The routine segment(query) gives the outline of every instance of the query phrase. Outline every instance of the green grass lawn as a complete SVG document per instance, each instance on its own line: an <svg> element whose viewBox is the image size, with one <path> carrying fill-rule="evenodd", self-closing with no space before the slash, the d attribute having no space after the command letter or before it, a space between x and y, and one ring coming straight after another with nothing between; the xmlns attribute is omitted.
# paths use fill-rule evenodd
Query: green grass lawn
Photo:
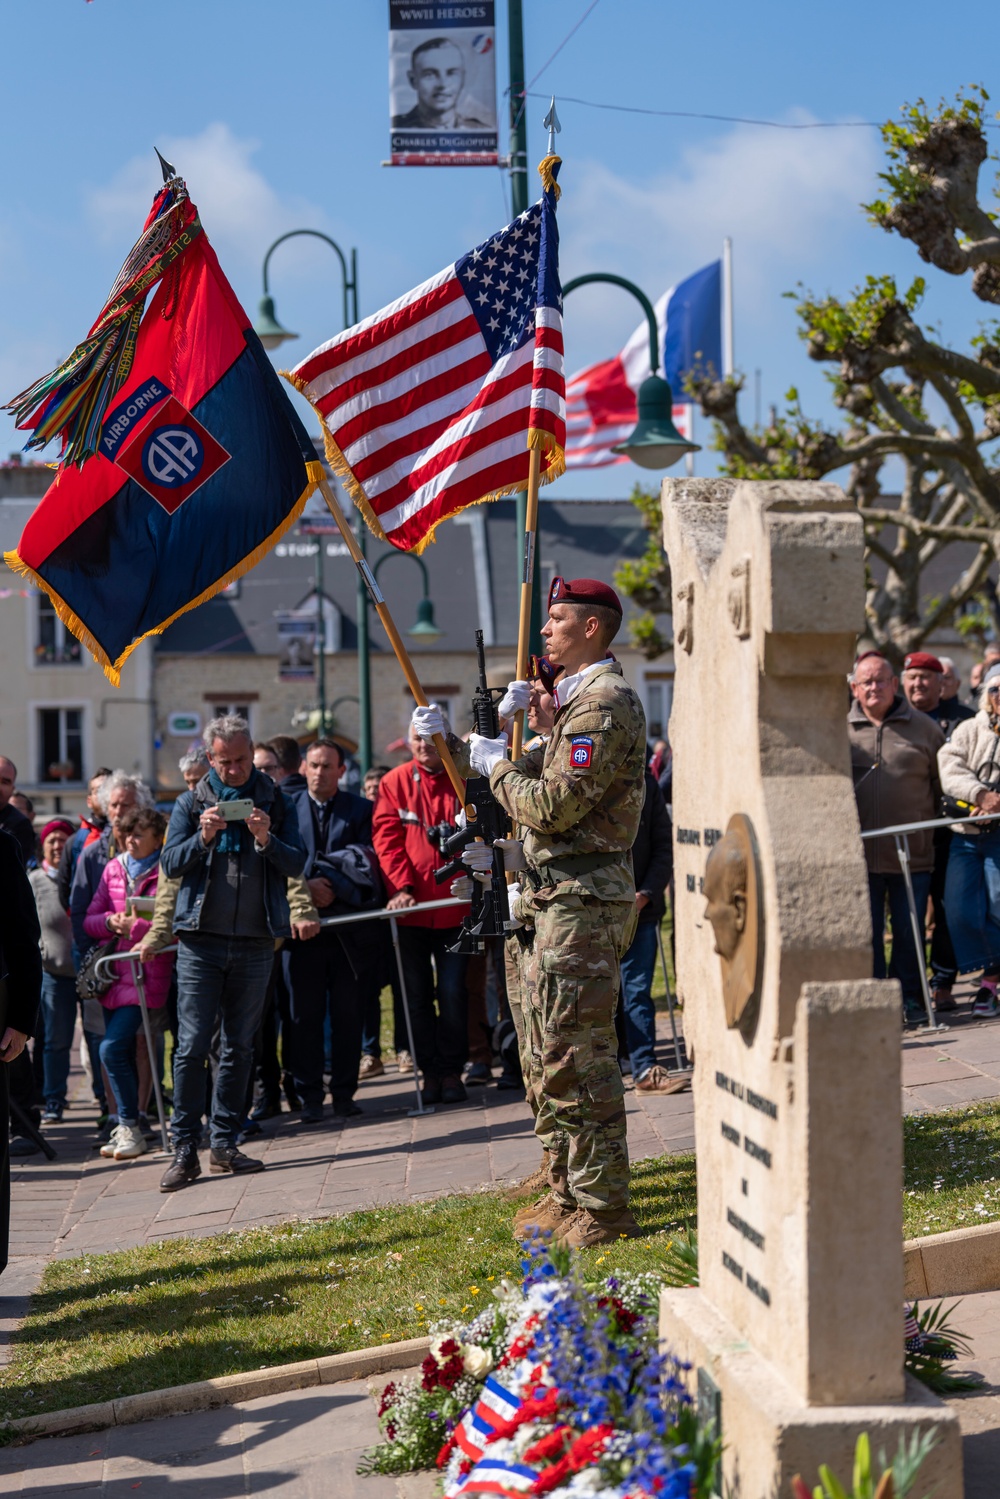
<svg viewBox="0 0 1000 1499"><path fill-rule="evenodd" d="M438 1317L470 1315L485 1303L500 1277L519 1275L519 1256L509 1229L514 1206L494 1191L420 1204L382 1207L316 1223L294 1223L201 1239L174 1240L118 1253L52 1262L14 1346L12 1363L0 1373L0 1421L211 1377L418 1336ZM1000 1106L982 1104L941 1114L911 1117L905 1121L904 1233L910 1237L1000 1217ZM693 1218L697 1204L693 1155L640 1161L633 1173L633 1206L647 1237L586 1254L588 1265L604 1274L617 1267L657 1271L674 1229Z"/></svg>

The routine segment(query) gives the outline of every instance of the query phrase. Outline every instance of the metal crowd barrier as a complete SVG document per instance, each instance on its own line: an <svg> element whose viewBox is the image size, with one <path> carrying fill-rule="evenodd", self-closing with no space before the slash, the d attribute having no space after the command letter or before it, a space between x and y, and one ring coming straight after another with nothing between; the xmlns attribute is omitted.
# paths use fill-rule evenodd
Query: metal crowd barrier
<svg viewBox="0 0 1000 1499"><path fill-rule="evenodd" d="M135 981L154 1089L163 1151L169 1152L169 1144L157 1052L151 1032L142 965L139 960L139 948L124 952L107 954L96 963L94 970L96 977L114 979L114 974L107 965L125 961L135 965ZM157 950L157 956L177 951L177 944Z"/></svg>
<svg viewBox="0 0 1000 1499"><path fill-rule="evenodd" d="M924 1004L928 1019L928 1029L945 1031L946 1027L937 1023L931 995L920 922L912 883L908 835L913 832L944 827L954 828L956 824L964 822L986 823L1000 818L1000 813L941 818L891 826L861 832L862 841L888 836L893 836L905 886L912 932L917 956Z"/></svg>
<svg viewBox="0 0 1000 1499"><path fill-rule="evenodd" d="M423 1103L417 1067L409 1005L399 946L397 919L427 911L470 904L454 897L418 904L397 910L382 909L339 917L319 919L323 930L373 920L389 920L410 1053L414 1060L414 1083L417 1107L407 1112L411 1115L434 1113L434 1107ZM155 1053L150 1024L138 947L130 951L108 954L94 966L97 977L114 977L106 965L121 962L133 963L136 967L136 985L144 1033L150 1058L163 1150L168 1151L169 1147L159 1070L155 1063ZM177 944L157 950L157 956L177 951Z"/></svg>

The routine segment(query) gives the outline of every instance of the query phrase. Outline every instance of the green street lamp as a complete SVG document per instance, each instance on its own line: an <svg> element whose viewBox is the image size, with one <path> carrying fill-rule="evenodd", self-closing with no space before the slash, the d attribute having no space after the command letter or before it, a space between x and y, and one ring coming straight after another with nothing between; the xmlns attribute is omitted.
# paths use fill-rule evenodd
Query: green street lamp
<svg viewBox="0 0 1000 1499"><path fill-rule="evenodd" d="M346 330L359 321L357 257L356 249L350 250L350 262L336 241L321 231L303 228L282 234L269 247L263 260L263 293L254 330L265 348L271 351L299 336L282 326L276 316L274 300L269 291L268 271L271 257L277 247L289 239L302 236L319 238L335 252L341 267L343 288L343 325ZM363 771L371 765L371 719L367 590L359 572L357 587L356 610L359 676L359 755ZM323 602L323 539L319 536L316 563L316 581L318 622L317 651L318 702L321 726L324 732L327 724ZM366 529L359 513L357 520L357 538L362 557L366 551Z"/></svg>
<svg viewBox="0 0 1000 1499"><path fill-rule="evenodd" d="M373 571L373 575L377 581L379 570L387 561L397 558L411 561L417 564L421 572L423 584L423 596L418 603L416 622L405 632L408 636L422 643L429 643L440 638L443 632L436 626L433 601L430 596L428 570L422 558L413 553L393 551L385 554L376 561Z"/></svg>
<svg viewBox="0 0 1000 1499"><path fill-rule="evenodd" d="M626 456L639 466L653 470L670 468L686 454L701 450L700 446L690 442L678 432L672 420L673 397L669 383L656 373L659 363L659 341L655 310L648 298L636 284L616 274L596 272L574 278L563 287L563 296L583 285L593 283L607 283L619 286L628 291L640 302L646 315L649 332L649 353L651 374L644 379L638 390L638 418L635 428L626 440L612 448L612 452Z"/></svg>

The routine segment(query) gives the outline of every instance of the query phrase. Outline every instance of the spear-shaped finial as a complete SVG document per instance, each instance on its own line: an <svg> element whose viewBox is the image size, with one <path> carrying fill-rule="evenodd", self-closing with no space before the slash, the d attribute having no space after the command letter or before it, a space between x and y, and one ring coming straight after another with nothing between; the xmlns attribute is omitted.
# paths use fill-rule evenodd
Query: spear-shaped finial
<svg viewBox="0 0 1000 1499"><path fill-rule="evenodd" d="M168 183L178 175L173 165L166 160L156 147L154 150L160 163L163 176L164 184Z"/></svg>
<svg viewBox="0 0 1000 1499"><path fill-rule="evenodd" d="M543 125L548 131L547 155L556 155L555 135L561 132L561 126L558 118L554 96L552 95L549 109L543 121Z"/></svg>

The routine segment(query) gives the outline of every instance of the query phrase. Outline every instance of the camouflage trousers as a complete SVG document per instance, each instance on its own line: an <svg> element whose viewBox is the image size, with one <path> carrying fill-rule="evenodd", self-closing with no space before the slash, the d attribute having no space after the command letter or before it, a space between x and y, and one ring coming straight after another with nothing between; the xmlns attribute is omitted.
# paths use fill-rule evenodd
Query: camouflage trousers
<svg viewBox="0 0 1000 1499"><path fill-rule="evenodd" d="M530 1088L537 1109L535 1131L549 1158L551 1188L558 1198L596 1212L620 1211L628 1206L629 1172L624 1101L614 1021L620 985L619 959L633 936L636 919L634 901L601 901L544 889L527 897L534 920L534 938L524 953L521 992L526 1027Z"/></svg>
<svg viewBox="0 0 1000 1499"><path fill-rule="evenodd" d="M531 947L521 936L516 934L507 938L504 945L506 992L512 1020L516 1033L519 1059L526 1098L534 1119L538 1117L539 1105L531 1075L531 1052L527 1018L530 1007L530 991L526 988L529 978ZM530 934L530 927L521 930Z"/></svg>

